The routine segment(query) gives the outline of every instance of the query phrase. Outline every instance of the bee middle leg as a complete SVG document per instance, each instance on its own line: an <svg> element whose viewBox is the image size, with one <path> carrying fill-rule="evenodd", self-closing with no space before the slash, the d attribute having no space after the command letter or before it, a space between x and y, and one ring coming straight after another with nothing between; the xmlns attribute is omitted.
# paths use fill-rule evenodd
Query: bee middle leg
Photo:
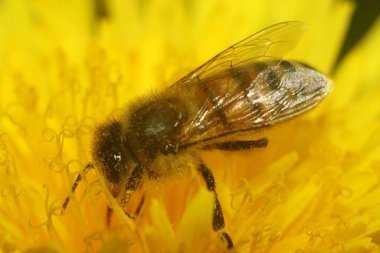
<svg viewBox="0 0 380 253"><path fill-rule="evenodd" d="M231 238L227 232L223 231L225 226L224 216L218 197L216 190L215 180L213 175L210 169L202 162L198 166L198 170L201 174L206 183L207 189L213 193L215 197L214 201L213 220L213 231L220 232L226 241L228 249L233 248L233 242ZM255 140L249 140L222 142L210 144L203 147L203 149L208 150L215 149L227 151L235 151L246 150L254 148L263 148L267 146L268 142L266 138Z"/></svg>
<svg viewBox="0 0 380 253"><path fill-rule="evenodd" d="M213 193L215 197L214 201L213 220L213 230L217 232L220 232L222 236L223 236L227 243L227 248L230 249L233 247L233 243L231 238L227 232L223 231L225 224L223 213L218 197L216 191L215 179L210 169L202 162L198 165L198 170L201 174L206 183L207 189Z"/></svg>

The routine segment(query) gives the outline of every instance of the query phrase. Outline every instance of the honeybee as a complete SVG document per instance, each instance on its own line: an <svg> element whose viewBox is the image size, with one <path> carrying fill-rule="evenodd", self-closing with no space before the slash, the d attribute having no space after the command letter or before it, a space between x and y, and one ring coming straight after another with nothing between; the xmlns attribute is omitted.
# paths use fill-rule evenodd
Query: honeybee
<svg viewBox="0 0 380 253"><path fill-rule="evenodd" d="M216 190L216 184L212 172L199 156L202 150L217 150L234 151L266 147L269 141L265 138L250 140L239 140L239 136L246 136L293 118L315 107L331 90L331 81L322 74L305 64L298 62L283 60L284 56L297 44L304 30L304 23L296 21L275 24L248 37L224 50L162 92L139 99L127 109L119 119L110 119L98 127L94 134L93 151L93 164L102 174L109 190L124 209L133 192L142 184L143 180L155 180L179 172L191 162L196 167L206 184L208 190L214 194L213 229L224 237L228 248L233 248L233 242L228 233L224 231L225 223L223 214Z"/></svg>

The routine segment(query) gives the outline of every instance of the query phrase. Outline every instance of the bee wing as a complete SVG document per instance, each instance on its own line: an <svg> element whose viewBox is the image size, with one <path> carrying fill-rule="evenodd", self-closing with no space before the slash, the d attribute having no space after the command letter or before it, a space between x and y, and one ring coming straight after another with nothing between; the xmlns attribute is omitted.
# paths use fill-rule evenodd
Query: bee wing
<svg viewBox="0 0 380 253"><path fill-rule="evenodd" d="M260 63L276 60L279 65L282 58L297 44L304 30L304 24L296 21L276 24L265 29L247 38L228 48L177 82L167 90L168 93L184 102L188 110L187 121L180 135L180 147L183 148L233 134L254 131L277 123L293 117L313 106L323 94L318 91L325 80L316 74L315 78L310 78L304 73L299 76L290 76L292 87L283 87L279 89L271 87L268 81L273 73L264 73L266 68L259 68ZM321 82L315 89L308 84L303 84L306 79L308 83L315 82ZM276 84L282 83L284 75L278 80ZM298 81L300 87L293 90ZM256 70L256 74L252 75L248 73ZM309 87L306 91L302 85Z"/></svg>
<svg viewBox="0 0 380 253"><path fill-rule="evenodd" d="M245 63L256 61L275 59L281 59L294 48L300 39L305 29L305 23L298 21L290 21L276 24L268 27L246 38L235 44L218 54L202 65L175 83L173 86L178 85L186 85L189 83L197 82L223 71L231 68L235 68Z"/></svg>

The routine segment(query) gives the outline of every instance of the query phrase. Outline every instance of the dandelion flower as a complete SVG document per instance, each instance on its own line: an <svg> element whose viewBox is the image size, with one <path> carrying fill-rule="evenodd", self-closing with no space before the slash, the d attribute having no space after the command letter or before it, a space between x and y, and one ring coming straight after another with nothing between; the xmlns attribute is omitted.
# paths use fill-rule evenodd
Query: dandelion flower
<svg viewBox="0 0 380 253"><path fill-rule="evenodd" d="M232 4L225 1L86 1L20 1L2 0L0 7L0 67L0 243L2 252L228 252L219 235L211 230L213 198L197 175L169 178L157 183L147 183L132 199L129 208L135 211L144 195L146 200L134 220L125 215L104 185L100 174L95 169L83 174L84 167L91 162L92 135L96 126L121 109L127 102L154 89L162 89L231 44L271 24L289 20L303 20L308 27L303 39L289 57L305 62L330 75L334 82L334 91L317 109L298 118L262 133L270 140L267 148L237 153L219 152L206 152L201 156L213 171L217 182L217 190L226 220L226 229L235 242L234 252L377 252L380 241L380 101L380 83L378 46L380 39L380 22L376 23L365 39L345 57L333 75L332 70L355 6L349 2L326 0L313 4L298 0L282 2L236 1ZM77 175L83 177L74 194L70 192ZM62 204L68 195L71 201L62 215Z"/></svg>

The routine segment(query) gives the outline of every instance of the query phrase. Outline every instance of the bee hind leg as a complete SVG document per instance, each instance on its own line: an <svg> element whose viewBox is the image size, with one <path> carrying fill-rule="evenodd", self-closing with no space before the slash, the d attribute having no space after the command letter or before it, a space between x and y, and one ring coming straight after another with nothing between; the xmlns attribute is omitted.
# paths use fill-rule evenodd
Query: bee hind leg
<svg viewBox="0 0 380 253"><path fill-rule="evenodd" d="M212 224L213 226L213 230L220 233L223 237L227 244L227 248L229 249L233 248L233 242L231 238L228 233L224 231L225 223L222 209L216 192L215 180L213 175L211 171L202 161L198 166L198 170L201 174L206 183L207 189L213 193L215 197L214 201L213 220Z"/></svg>
<svg viewBox="0 0 380 253"><path fill-rule="evenodd" d="M249 140L222 142L215 143L207 145L203 147L204 150L208 150L215 149L227 151L238 151L251 149L256 148L264 148L268 145L268 141L265 137L261 139L255 140Z"/></svg>

